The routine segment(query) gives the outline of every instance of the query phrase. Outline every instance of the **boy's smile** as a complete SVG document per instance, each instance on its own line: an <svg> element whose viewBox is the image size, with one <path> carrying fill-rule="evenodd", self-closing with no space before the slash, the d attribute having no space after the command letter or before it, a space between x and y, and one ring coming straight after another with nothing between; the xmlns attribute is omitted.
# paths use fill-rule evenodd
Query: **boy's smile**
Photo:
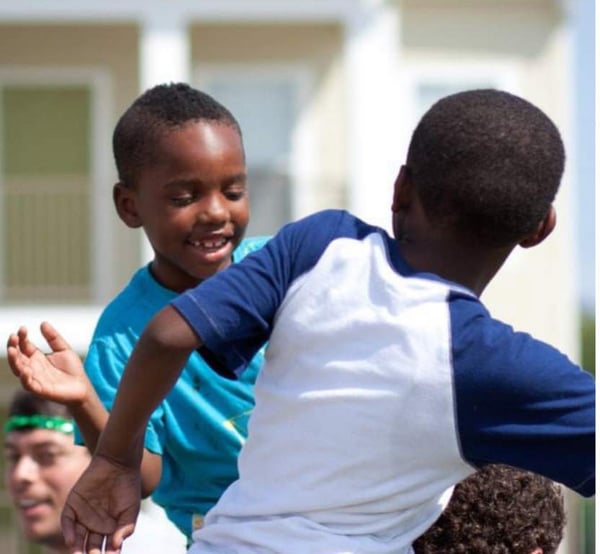
<svg viewBox="0 0 600 554"><path fill-rule="evenodd" d="M140 169L133 188L118 187L115 198L119 212L126 223L133 227L142 225L156 255L150 267L154 276L165 287L180 292L194 286L230 264L233 252L243 238L249 219L249 205L244 152L241 137L235 128L222 123L206 121L193 121L181 127L165 131L155 147L151 163Z"/></svg>

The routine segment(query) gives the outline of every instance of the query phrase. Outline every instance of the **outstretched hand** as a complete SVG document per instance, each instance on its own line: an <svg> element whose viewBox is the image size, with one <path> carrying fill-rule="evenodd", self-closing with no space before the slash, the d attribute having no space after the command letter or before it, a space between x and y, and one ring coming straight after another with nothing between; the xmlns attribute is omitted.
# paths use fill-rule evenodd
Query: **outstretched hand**
<svg viewBox="0 0 600 554"><path fill-rule="evenodd" d="M13 374L19 378L24 389L50 400L68 404L74 404L84 402L88 394L90 385L81 360L77 354L50 323L44 322L41 326L41 332L51 349L52 353L44 354L28 337L28 333L25 327L19 328L18 332L9 336L7 347L7 358Z"/></svg>
<svg viewBox="0 0 600 554"><path fill-rule="evenodd" d="M140 509L140 498L141 484L139 470L128 468L100 455L94 455L90 464L75 485L68 496L62 513L61 522L66 543L72 554L119 554L124 539L133 533L136 519Z"/></svg>

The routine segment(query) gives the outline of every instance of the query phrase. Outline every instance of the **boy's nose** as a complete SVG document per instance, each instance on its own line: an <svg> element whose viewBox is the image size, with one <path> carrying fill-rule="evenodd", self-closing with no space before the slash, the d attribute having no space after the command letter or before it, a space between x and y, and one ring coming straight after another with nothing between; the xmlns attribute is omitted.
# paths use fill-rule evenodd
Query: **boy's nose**
<svg viewBox="0 0 600 554"><path fill-rule="evenodd" d="M228 216L228 211L224 203L218 198L210 197L212 198L206 200L201 207L198 213L198 221L205 224L208 223L214 224L215 223L221 223L227 220Z"/></svg>

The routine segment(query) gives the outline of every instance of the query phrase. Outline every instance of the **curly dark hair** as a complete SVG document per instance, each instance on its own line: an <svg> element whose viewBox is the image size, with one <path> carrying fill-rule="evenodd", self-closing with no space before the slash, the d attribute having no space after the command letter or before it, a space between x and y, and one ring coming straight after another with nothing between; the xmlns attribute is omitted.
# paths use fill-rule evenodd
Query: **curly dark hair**
<svg viewBox="0 0 600 554"><path fill-rule="evenodd" d="M434 104L424 115L413 132L407 155L407 166L426 213L432 223L451 227L465 237L491 247L512 245L530 234L545 217L557 193L564 169L565 153L560 133L552 121L538 108L526 100L503 91L488 89L461 92L445 97Z"/></svg>
<svg viewBox="0 0 600 554"><path fill-rule="evenodd" d="M461 482L456 486L448 506L433 526L412 545L416 554L529 554L540 547L544 554L555 554L562 539L566 518L562 491L559 485L540 475L502 465L489 465Z"/></svg>
<svg viewBox="0 0 600 554"><path fill-rule="evenodd" d="M208 121L228 126L236 130L241 139L242 134L239 124L230 111L209 95L192 87L185 83L172 83L158 85L148 90L136 99L120 118L113 132L113 152L119 179L126 186L134 186L137 170L151 159L158 140L168 131L180 128L191 122L200 121Z"/></svg>

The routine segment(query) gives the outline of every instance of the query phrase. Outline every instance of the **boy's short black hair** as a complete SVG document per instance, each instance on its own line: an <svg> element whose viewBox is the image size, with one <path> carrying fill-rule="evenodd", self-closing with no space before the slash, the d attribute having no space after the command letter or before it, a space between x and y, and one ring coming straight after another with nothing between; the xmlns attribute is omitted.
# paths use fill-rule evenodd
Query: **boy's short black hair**
<svg viewBox="0 0 600 554"><path fill-rule="evenodd" d="M23 390L18 390L12 398L8 408L8 417L19 415L29 416L38 415L53 417L61 417L67 419L73 419L67 407L59 403L48 400L38 396L31 392Z"/></svg>
<svg viewBox="0 0 600 554"><path fill-rule="evenodd" d="M471 553L502 554L529 554L540 547L544 554L552 554L556 552L561 542L566 521L564 501L560 485L540 475L506 466L491 464L456 485L450 503L435 524L416 540L413 546L415 554L464 554Z"/></svg>
<svg viewBox="0 0 600 554"><path fill-rule="evenodd" d="M167 131L180 128L190 122L199 121L207 121L219 123L234 128L241 137L241 130L237 121L230 111L209 95L196 89L185 83L172 83L158 85L148 90L138 97L119 119L113 134L113 152L119 180L127 186L133 186L137 170L151 159L156 142Z"/></svg>
<svg viewBox="0 0 600 554"><path fill-rule="evenodd" d="M547 214L558 190L565 164L565 153L560 134L553 122L538 108L526 100L506 92L490 89L482 89L457 93L439 100L425 113L413 133L407 156L407 166L426 213L432 223L448 226L467 238L492 247L514 245L532 232Z"/></svg>

